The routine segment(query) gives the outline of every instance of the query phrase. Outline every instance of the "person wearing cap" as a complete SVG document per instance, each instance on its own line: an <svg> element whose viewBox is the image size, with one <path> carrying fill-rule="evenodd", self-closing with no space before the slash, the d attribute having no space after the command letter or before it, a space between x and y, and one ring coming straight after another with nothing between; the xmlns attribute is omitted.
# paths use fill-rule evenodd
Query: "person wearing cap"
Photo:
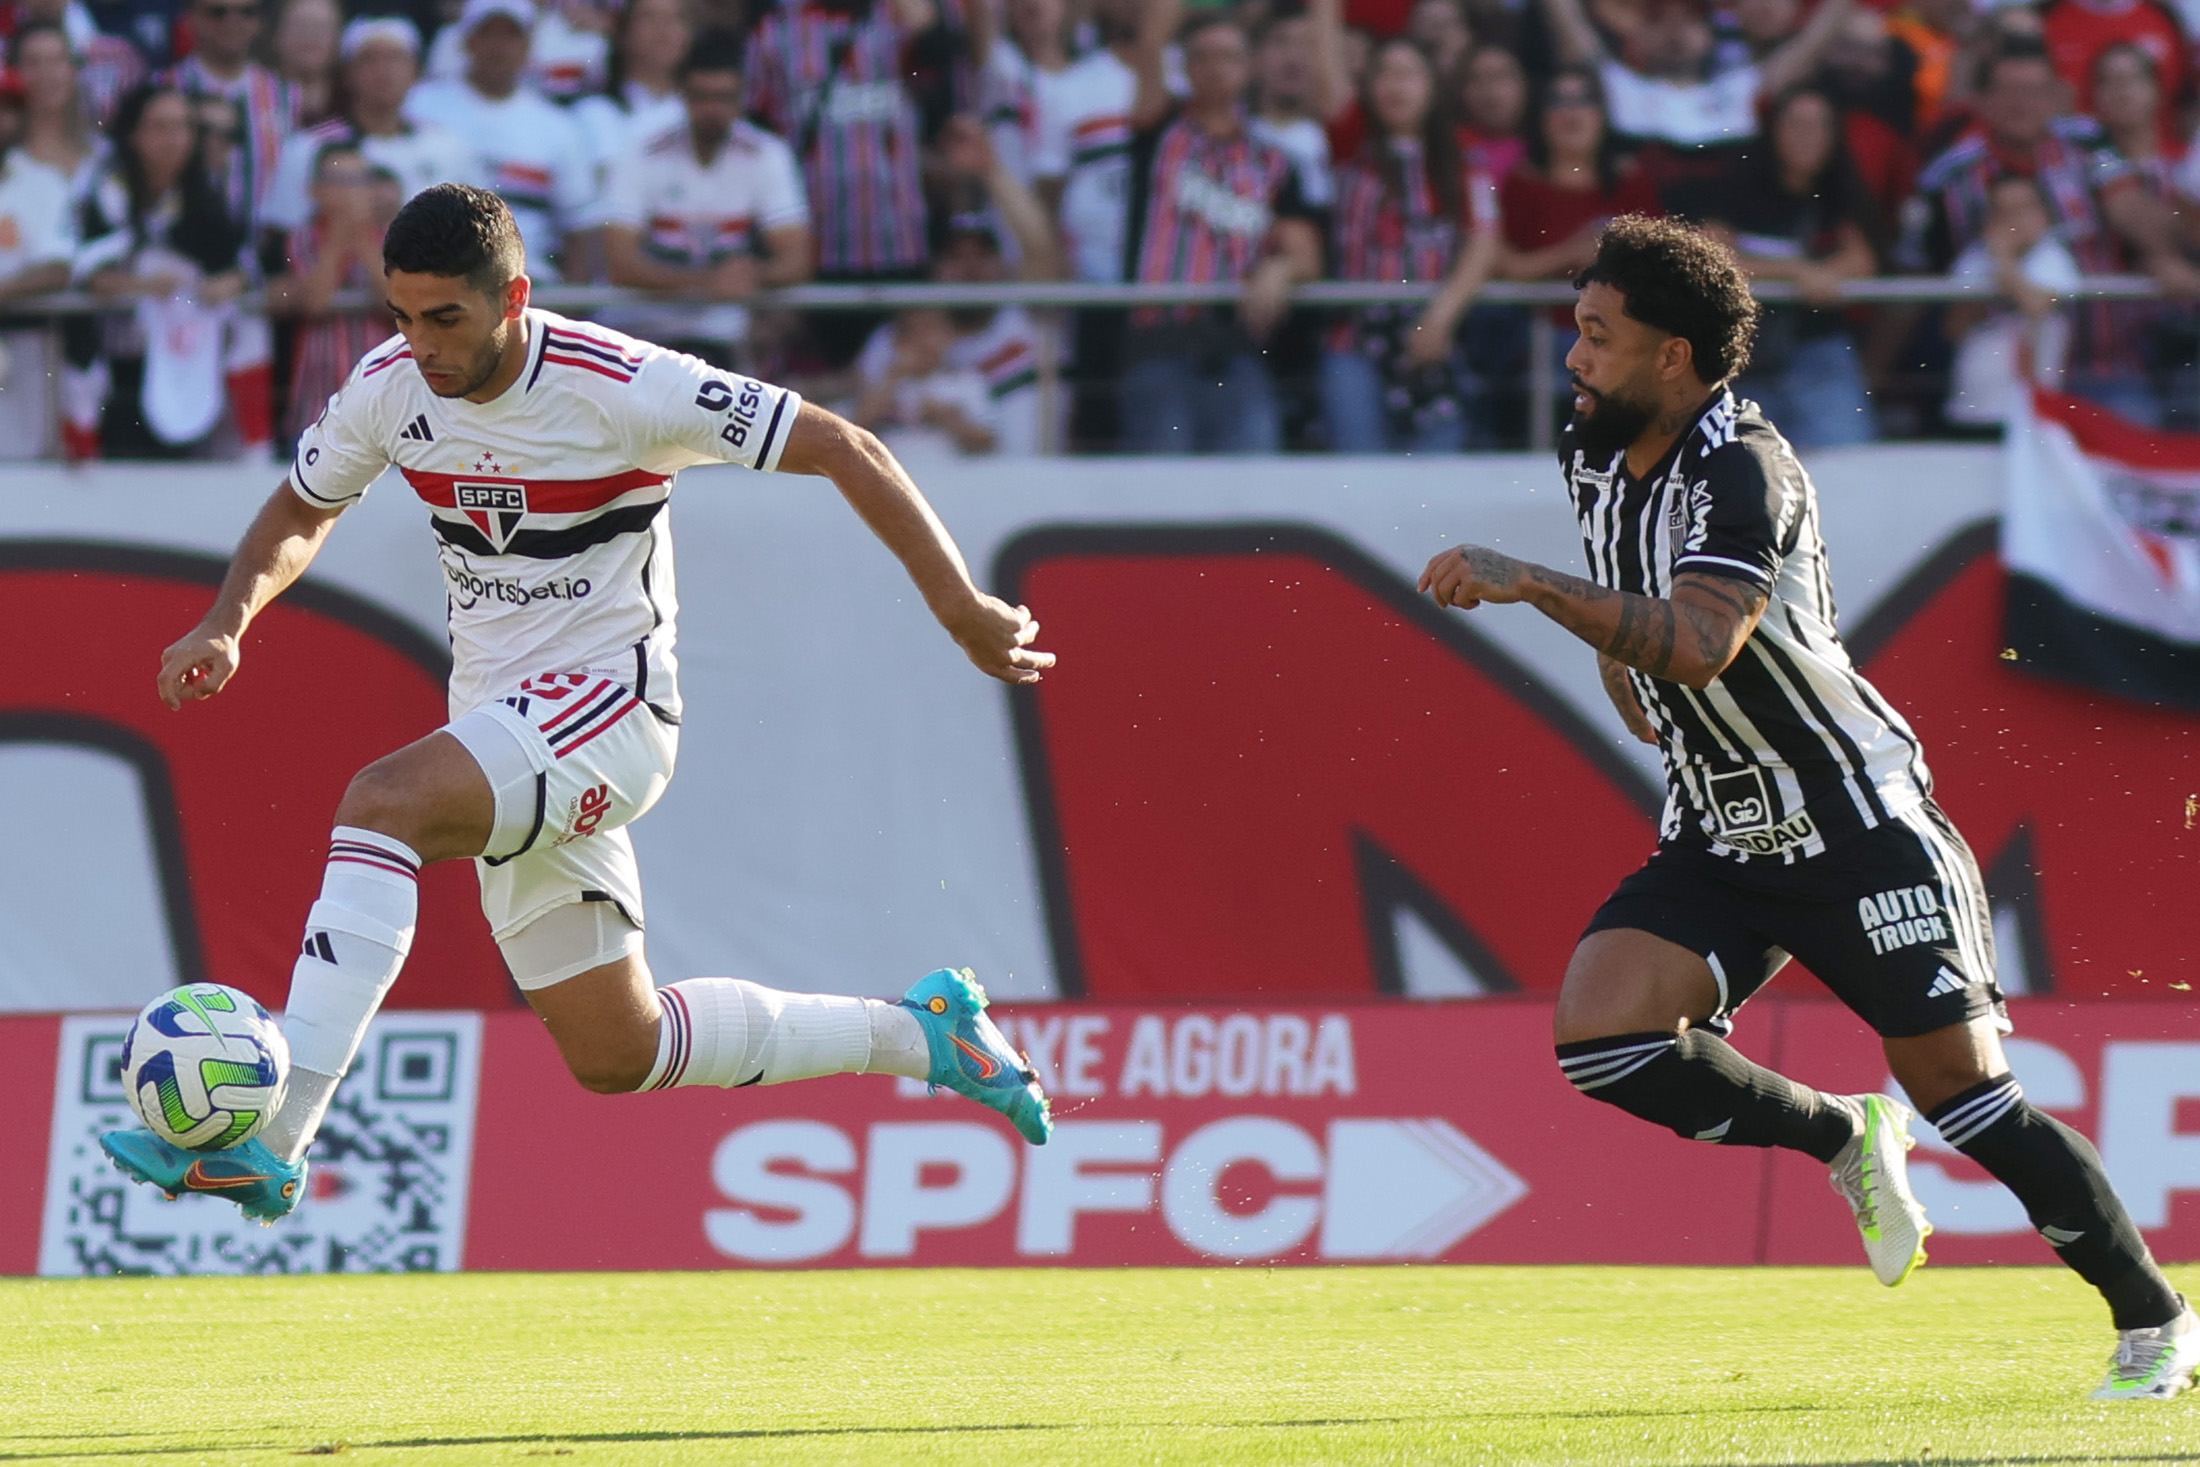
<svg viewBox="0 0 2200 1467"><path fill-rule="evenodd" d="M412 121L439 123L468 141L478 153L486 186L503 198L516 220L530 261L554 262L558 272L568 271L589 252L582 236L594 189L594 171L585 138L569 113L544 97L526 79L536 12L529 0L468 0L456 24L468 61L462 81L427 80L414 87L404 111Z"/></svg>
<svg viewBox="0 0 2200 1467"><path fill-rule="evenodd" d="M436 182L483 183L481 166L474 152L457 134L433 123L408 121L402 106L417 81L421 39L411 20L384 16L353 19L342 31L338 50L345 109L340 115L295 134L283 149L262 213L263 229L284 237L306 224L314 212L312 193L316 162L324 148L334 143L355 144L366 163L394 175L405 199ZM287 253L278 237L269 252L278 259Z"/></svg>
<svg viewBox="0 0 2200 1467"><path fill-rule="evenodd" d="M797 163L786 142L742 119L743 67L741 40L729 31L709 31L697 37L679 71L685 109L683 121L638 143L610 168L602 212L611 282L720 304L709 307L663 307L619 314L615 324L730 368L733 349L747 336L747 312L737 305L763 286L791 285L808 278L811 268L810 214Z"/></svg>

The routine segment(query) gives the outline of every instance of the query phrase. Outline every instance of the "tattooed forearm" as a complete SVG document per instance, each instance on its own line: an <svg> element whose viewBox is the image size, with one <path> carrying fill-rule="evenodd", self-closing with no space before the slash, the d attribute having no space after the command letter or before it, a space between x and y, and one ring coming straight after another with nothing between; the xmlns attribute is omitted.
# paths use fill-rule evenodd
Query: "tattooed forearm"
<svg viewBox="0 0 2200 1467"><path fill-rule="evenodd" d="M1674 606L1671 602L1634 595L1623 595L1620 599L1618 628L1600 650L1617 661L1660 678L1668 676L1676 649L1677 629Z"/></svg>

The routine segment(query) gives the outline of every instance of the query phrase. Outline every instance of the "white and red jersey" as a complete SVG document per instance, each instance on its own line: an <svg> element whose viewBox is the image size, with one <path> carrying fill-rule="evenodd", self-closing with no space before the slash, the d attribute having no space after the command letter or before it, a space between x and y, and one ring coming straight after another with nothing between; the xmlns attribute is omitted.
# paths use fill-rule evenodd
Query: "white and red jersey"
<svg viewBox="0 0 2200 1467"><path fill-rule="evenodd" d="M334 509L356 503L384 470L394 465L428 507L445 575L454 664L449 697L454 719L541 673L592 672L626 685L662 716L676 721L680 711L674 652L676 596L667 505L678 470L708 461L775 470L802 403L798 394L601 327L530 308L526 365L514 385L487 404L437 396L420 375L401 335L368 352L299 443L289 484L307 502Z"/></svg>

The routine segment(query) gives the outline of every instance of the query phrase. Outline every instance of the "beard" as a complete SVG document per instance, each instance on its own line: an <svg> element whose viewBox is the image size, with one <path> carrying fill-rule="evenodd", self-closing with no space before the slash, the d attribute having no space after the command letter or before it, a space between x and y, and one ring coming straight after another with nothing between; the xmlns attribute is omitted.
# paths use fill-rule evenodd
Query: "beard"
<svg viewBox="0 0 2200 1467"><path fill-rule="evenodd" d="M463 398L483 387L497 371L509 342L513 322L506 320L500 322L479 351L453 382L442 387L429 383L430 390L444 398Z"/></svg>
<svg viewBox="0 0 2200 1467"><path fill-rule="evenodd" d="M1589 463L1604 464L1631 446L1651 424L1657 410L1653 403L1608 395L1588 388L1574 378L1574 390L1589 397L1592 405L1586 412L1577 409L1571 419L1577 443Z"/></svg>

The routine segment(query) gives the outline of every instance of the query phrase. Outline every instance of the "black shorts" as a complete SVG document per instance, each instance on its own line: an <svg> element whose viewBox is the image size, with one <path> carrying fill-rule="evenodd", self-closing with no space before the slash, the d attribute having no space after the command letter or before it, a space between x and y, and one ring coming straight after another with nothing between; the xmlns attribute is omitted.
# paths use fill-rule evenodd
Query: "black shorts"
<svg viewBox="0 0 2200 1467"><path fill-rule="evenodd" d="M1587 933L1621 928L1643 930L1704 956L1719 986L1719 1006L1707 1025L1724 1033L1734 1012L1794 956L1884 1038L1910 1037L1991 1015L2007 1027L2003 996L1995 981L1992 920L1977 863L1962 836L1930 800L1907 816L1849 838L1819 855L1786 865L1760 861L1738 863L1698 847L1667 843L1617 888L1588 924Z"/></svg>

